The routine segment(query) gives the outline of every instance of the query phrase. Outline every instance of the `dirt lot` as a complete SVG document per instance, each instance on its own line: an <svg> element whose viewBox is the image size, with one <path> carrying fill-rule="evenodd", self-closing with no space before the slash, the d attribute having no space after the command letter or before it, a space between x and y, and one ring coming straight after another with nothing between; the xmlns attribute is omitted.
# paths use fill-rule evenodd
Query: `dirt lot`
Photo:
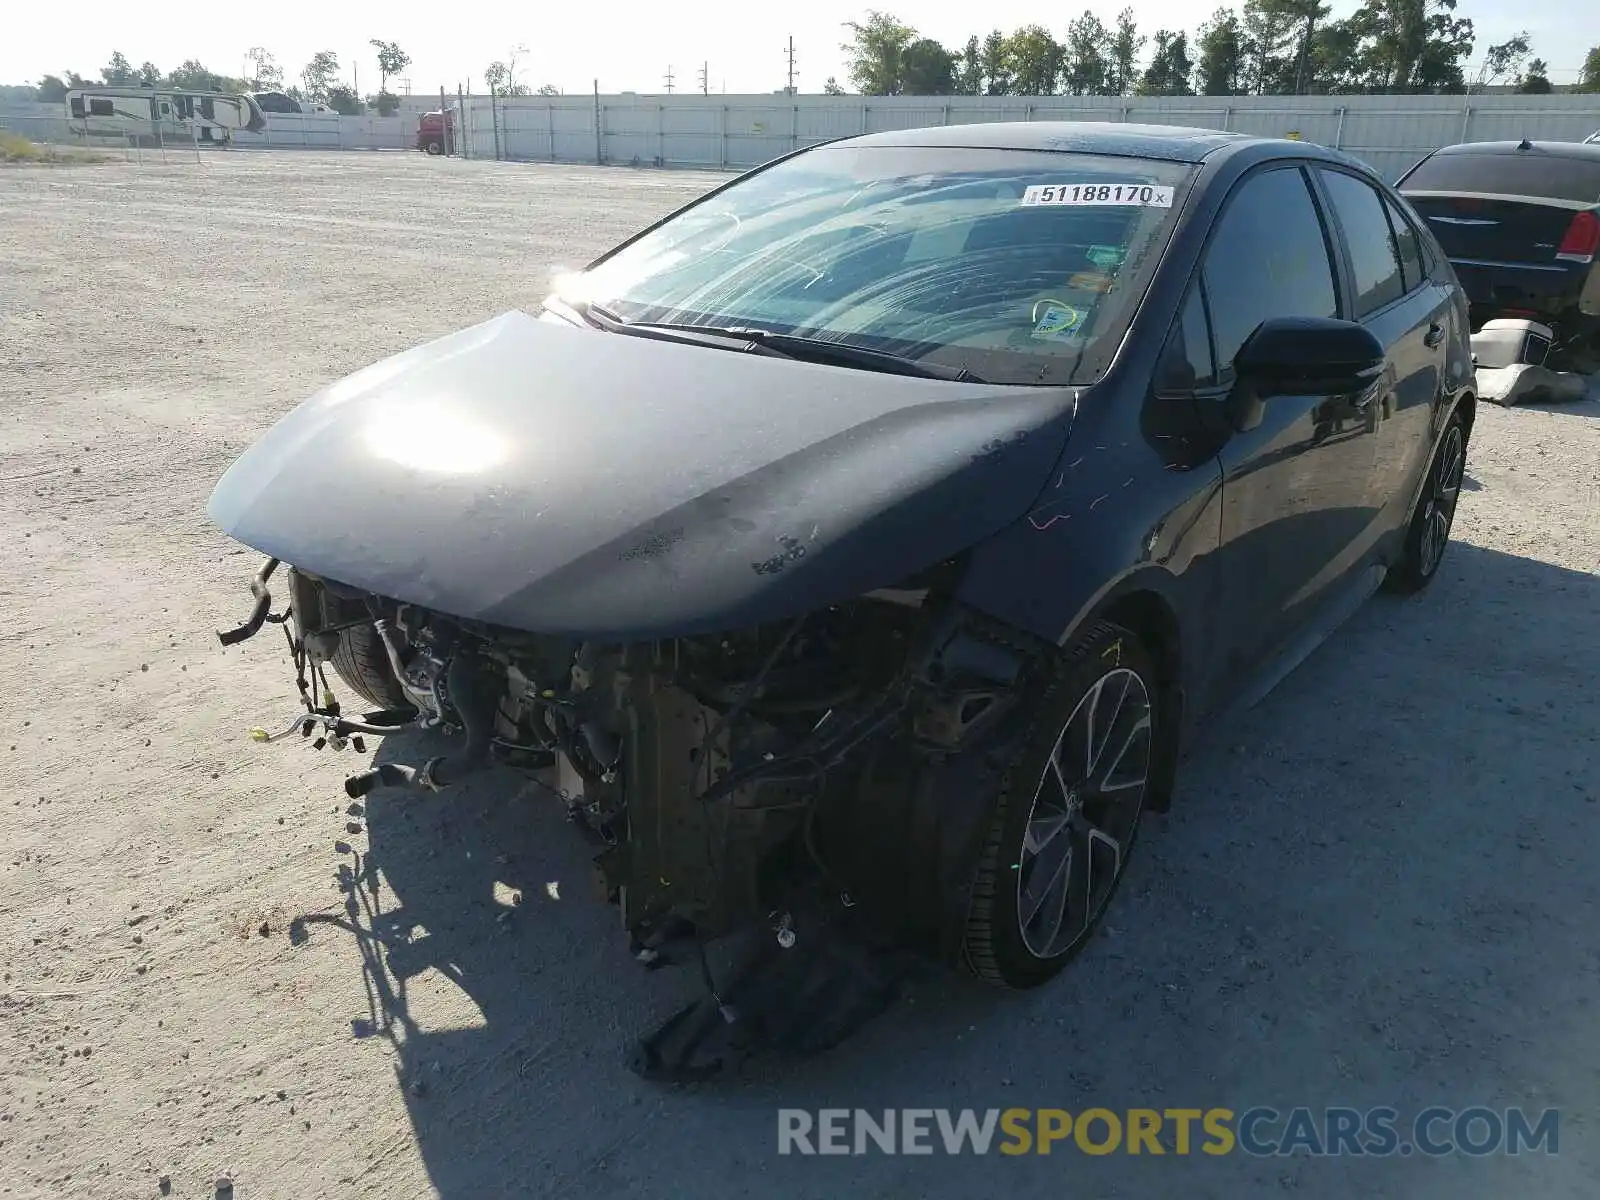
<svg viewBox="0 0 1600 1200"><path fill-rule="evenodd" d="M1106 934L1055 987L1013 998L933 975L844 1052L695 1091L648 1087L623 1069L625 1042L694 990L693 978L645 975L628 960L612 911L589 901L586 850L537 791L498 777L437 801L375 799L356 821L339 787L353 757L250 744L244 730L290 715L289 677L272 636L224 653L211 631L242 617L255 560L207 524L202 502L230 458L302 396L375 358L516 306L535 305L550 263L576 263L713 182L706 176L363 156L239 153L193 162L0 171L0 677L7 683L0 725L0 1193L11 1196L157 1196L209 1196L224 1173L242 1197L432 1196L889 1197L1038 1196L1592 1197L1600 1169L1599 719L1600 403L1481 413L1454 548L1425 598L1375 601L1251 715L1189 763L1174 813L1152 821ZM777 1107L1231 1107L1560 1107L1560 1156L1422 1158L1089 1157L1069 1148L1031 1159L778 1158Z"/></svg>

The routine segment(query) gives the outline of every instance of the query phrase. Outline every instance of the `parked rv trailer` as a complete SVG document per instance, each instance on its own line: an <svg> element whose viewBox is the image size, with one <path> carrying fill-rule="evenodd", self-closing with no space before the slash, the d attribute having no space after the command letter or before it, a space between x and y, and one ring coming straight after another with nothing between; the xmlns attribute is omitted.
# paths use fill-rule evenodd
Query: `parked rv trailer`
<svg viewBox="0 0 1600 1200"><path fill-rule="evenodd" d="M252 96L132 86L101 86L69 90L65 98L69 118L83 135L118 136L172 140L194 140L204 143L225 144L231 141L235 131L260 132L265 126L265 115Z"/></svg>

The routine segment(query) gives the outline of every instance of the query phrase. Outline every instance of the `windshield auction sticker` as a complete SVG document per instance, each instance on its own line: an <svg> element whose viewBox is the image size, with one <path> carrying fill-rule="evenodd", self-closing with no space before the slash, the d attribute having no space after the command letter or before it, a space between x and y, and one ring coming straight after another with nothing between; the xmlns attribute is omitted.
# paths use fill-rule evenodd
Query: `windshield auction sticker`
<svg viewBox="0 0 1600 1200"><path fill-rule="evenodd" d="M1026 188L1020 202L1024 206L1058 205L1079 206L1137 206L1167 208L1173 207L1174 187L1136 184L1060 184L1056 185L1033 185Z"/></svg>

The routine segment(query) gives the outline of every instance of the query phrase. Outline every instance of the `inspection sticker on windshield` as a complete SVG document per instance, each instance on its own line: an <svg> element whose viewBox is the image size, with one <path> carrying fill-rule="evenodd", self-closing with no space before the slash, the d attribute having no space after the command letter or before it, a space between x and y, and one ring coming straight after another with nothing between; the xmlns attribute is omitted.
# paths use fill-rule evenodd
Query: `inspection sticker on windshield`
<svg viewBox="0 0 1600 1200"><path fill-rule="evenodd" d="M1165 208L1173 207L1174 187L1136 184L1061 184L1057 185L1033 185L1026 188L1021 199L1022 206L1057 205L1098 206L1139 206Z"/></svg>
<svg viewBox="0 0 1600 1200"><path fill-rule="evenodd" d="M1039 340L1060 340L1069 339L1077 335L1083 327L1088 315L1085 311L1070 306L1047 302L1039 314L1031 334L1032 338Z"/></svg>

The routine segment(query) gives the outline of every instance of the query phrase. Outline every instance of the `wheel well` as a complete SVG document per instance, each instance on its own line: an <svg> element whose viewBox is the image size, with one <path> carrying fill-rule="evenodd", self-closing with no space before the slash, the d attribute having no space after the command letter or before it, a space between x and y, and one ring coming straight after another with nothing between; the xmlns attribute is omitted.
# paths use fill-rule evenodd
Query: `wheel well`
<svg viewBox="0 0 1600 1200"><path fill-rule="evenodd" d="M1469 441L1475 417L1476 399L1473 393L1469 391L1463 393L1455 408L1462 416L1464 427L1464 431Z"/></svg>
<svg viewBox="0 0 1600 1200"><path fill-rule="evenodd" d="M1103 618L1135 632L1155 657L1163 688L1180 680L1181 652L1180 636L1176 618L1167 602L1155 592L1137 591L1117 597L1102 614Z"/></svg>
<svg viewBox="0 0 1600 1200"><path fill-rule="evenodd" d="M1175 612L1164 598L1152 591L1135 591L1115 598L1100 616L1136 634L1154 658L1159 679L1161 714L1159 745L1147 802L1155 811L1167 811L1170 807L1176 779L1177 762L1183 739L1184 707L1181 634Z"/></svg>

